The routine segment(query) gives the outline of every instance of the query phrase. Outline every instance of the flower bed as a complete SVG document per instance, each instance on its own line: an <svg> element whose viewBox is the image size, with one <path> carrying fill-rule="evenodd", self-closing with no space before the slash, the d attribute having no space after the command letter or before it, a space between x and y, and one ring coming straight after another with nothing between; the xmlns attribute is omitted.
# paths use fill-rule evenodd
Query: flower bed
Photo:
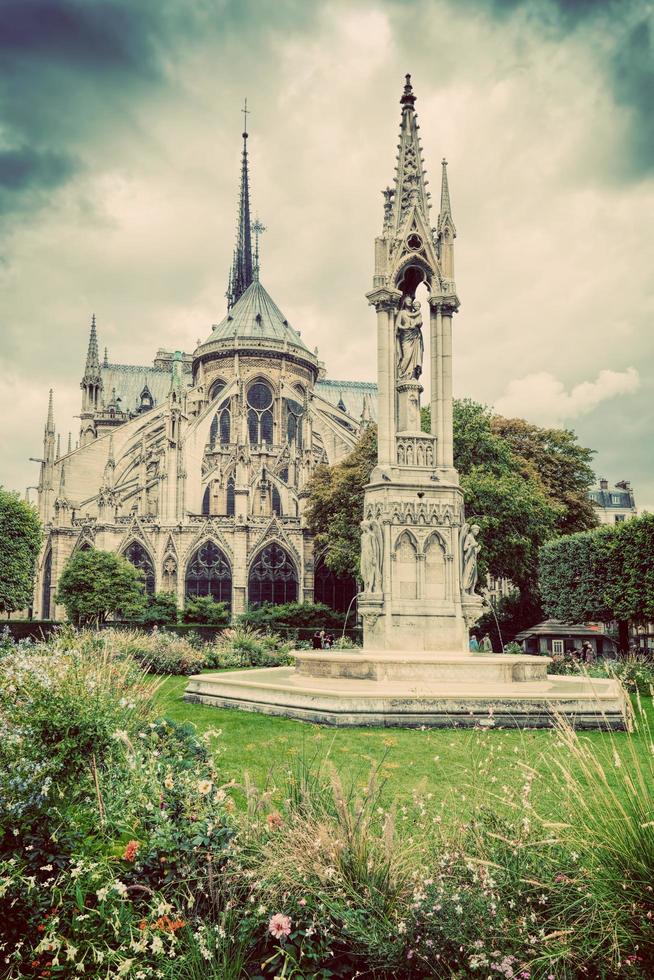
<svg viewBox="0 0 654 980"><path fill-rule="evenodd" d="M255 788L245 776L238 786L223 779L215 732L199 739L193 727L159 718L153 697L157 683L126 649L117 653L105 636L64 633L46 646L7 649L0 663L0 973L8 978L47 977L222 978L441 978L645 978L654 975L654 753L637 754L635 735L578 736L563 725L554 733L543 769L516 762L517 781L505 786L494 782L493 732L485 733L489 749L459 781L475 803L463 819L451 810L447 795L433 795L417 784L412 804L394 805L374 770L367 784L302 757L289 765L286 785ZM225 648L259 656L259 636L225 637ZM544 779L560 804L555 819L536 786ZM637 713L638 738L653 745L644 713Z"/></svg>

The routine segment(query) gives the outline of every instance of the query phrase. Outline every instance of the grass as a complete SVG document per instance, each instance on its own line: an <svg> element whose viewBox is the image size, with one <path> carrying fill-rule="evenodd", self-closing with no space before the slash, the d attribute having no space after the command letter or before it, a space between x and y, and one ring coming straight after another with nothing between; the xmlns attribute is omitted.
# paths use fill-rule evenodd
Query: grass
<svg viewBox="0 0 654 980"><path fill-rule="evenodd" d="M507 797L523 783L526 765L536 771L533 792L534 803L540 798L555 815L561 801L556 797L552 780L547 777L549 764L566 750L558 733L551 731L350 728L340 729L230 709L219 709L183 702L186 677L165 678L156 695L163 715L177 721L193 722L200 734L218 729L223 773L240 783L246 771L259 787L274 788L280 796L295 758L329 760L359 788L366 786L371 767L378 767L385 784L384 794L400 803L409 803L416 795L440 803L444 815L464 815L471 810L482 789L497 799L498 807L506 805ZM582 735L611 776L616 751L630 765L627 734L594 732ZM630 745L644 758L651 752L649 735L643 730ZM654 710L651 699L643 699L645 717L654 730Z"/></svg>

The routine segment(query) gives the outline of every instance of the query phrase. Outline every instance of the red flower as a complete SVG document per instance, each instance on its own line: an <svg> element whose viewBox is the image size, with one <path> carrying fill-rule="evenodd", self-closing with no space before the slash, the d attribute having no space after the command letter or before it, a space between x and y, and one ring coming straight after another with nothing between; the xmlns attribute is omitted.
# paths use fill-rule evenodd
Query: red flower
<svg viewBox="0 0 654 980"><path fill-rule="evenodd" d="M132 862L136 859L140 846L139 842L135 840L130 840L126 846L125 850L123 854L123 859L127 861Z"/></svg>

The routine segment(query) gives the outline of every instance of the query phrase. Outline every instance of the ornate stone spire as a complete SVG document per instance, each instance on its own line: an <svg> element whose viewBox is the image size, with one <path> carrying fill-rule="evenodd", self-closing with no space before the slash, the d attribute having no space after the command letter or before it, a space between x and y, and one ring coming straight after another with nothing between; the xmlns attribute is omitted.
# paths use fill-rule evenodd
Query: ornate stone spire
<svg viewBox="0 0 654 980"><path fill-rule="evenodd" d="M255 237L253 276L254 280L259 281L260 264L259 245L260 235L266 231L266 227L261 223L258 216L252 226L252 231Z"/></svg>
<svg viewBox="0 0 654 980"><path fill-rule="evenodd" d="M92 319L86 363L85 374L85 378L94 379L99 376L100 367L98 350L98 346L95 314L93 314Z"/></svg>
<svg viewBox="0 0 654 980"><path fill-rule="evenodd" d="M253 259L252 252L248 165L247 142L248 135L247 128L247 99L243 110L244 118L243 144L242 157L240 192L238 214L236 242L232 266L229 278L227 297L228 301L228 309L231 309L243 293L253 281Z"/></svg>
<svg viewBox="0 0 654 980"><path fill-rule="evenodd" d="M418 128L415 105L416 98L411 85L411 76L407 73L403 94L400 100L402 111L392 211L390 212L388 224L393 233L397 234L404 222L410 207L415 204L422 212L424 218L428 219L430 205L425 171L423 170L421 146L418 136Z"/></svg>
<svg viewBox="0 0 654 980"><path fill-rule="evenodd" d="M447 161L444 157L442 160L442 177L441 192L440 211L438 220L437 231L440 238L449 233L452 238L456 237L456 229L452 217L447 167Z"/></svg>
<svg viewBox="0 0 654 980"><path fill-rule="evenodd" d="M49 396L47 418L45 429L45 434L54 437L55 433L53 406L53 389L49 389Z"/></svg>

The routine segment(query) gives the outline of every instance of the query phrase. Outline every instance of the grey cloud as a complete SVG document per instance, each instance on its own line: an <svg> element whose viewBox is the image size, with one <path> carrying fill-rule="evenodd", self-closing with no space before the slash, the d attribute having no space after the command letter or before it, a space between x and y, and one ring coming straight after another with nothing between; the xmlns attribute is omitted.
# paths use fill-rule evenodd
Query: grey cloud
<svg viewBox="0 0 654 980"><path fill-rule="evenodd" d="M75 159L69 155L46 151L42 152L26 146L19 149L0 151L0 213L18 209L32 198L34 192L44 191L65 181L78 168Z"/></svg>
<svg viewBox="0 0 654 980"><path fill-rule="evenodd" d="M651 108L654 103L654 51L652 6L642 0L467 0L476 10L486 11L498 17L507 18L519 13L538 23L543 32L565 34L575 31L587 32L588 44L596 43L590 28L596 27L612 40L612 47L603 67L617 102L632 111L632 118L628 143L624 146L625 158L615 165L621 176L626 175L637 179L654 171L654 129L651 124Z"/></svg>

